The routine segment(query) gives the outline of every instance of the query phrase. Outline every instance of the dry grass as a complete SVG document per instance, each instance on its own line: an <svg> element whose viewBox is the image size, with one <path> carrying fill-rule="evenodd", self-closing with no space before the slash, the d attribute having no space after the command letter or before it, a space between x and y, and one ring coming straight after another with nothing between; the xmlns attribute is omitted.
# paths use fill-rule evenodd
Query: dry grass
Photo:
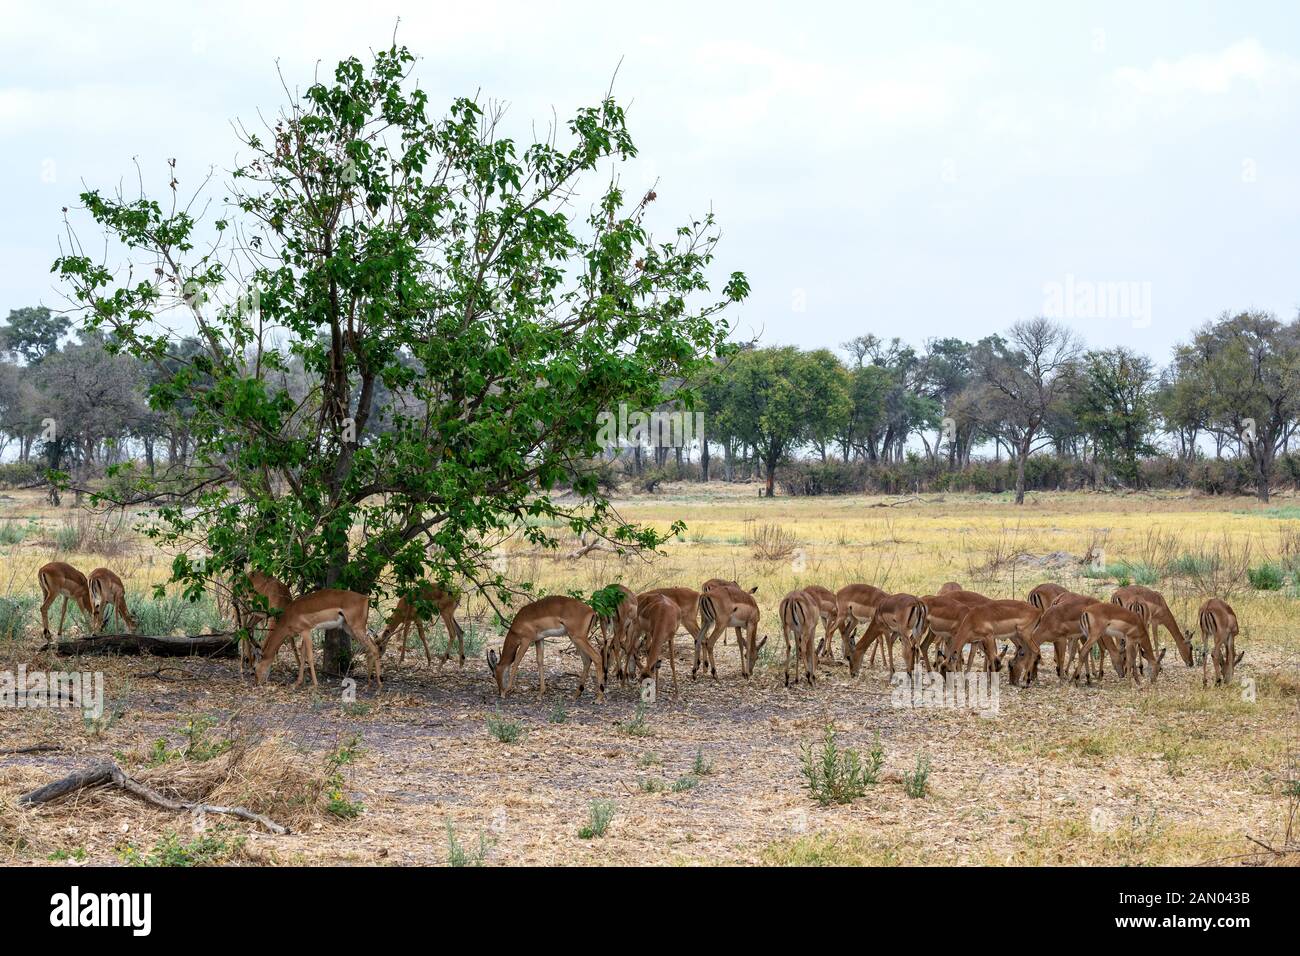
<svg viewBox="0 0 1300 956"><path fill-rule="evenodd" d="M675 701L664 682L641 737L619 731L636 714L636 690L613 688L605 705L566 702L564 722L551 722L556 703L576 687L577 659L558 642L548 647L548 699L537 702L531 656L516 696L498 704L480 659L440 673L409 656L403 668L388 660L384 693L342 702L336 684L293 692L287 662L264 690L237 680L234 662L185 662L192 680L145 677L157 664L130 660L59 661L40 651L37 636L0 645L0 666L102 668L116 718L92 724L67 711L0 711L0 737L9 746L54 741L65 751L0 759L0 856L35 864L78 848L90 862L119 862L125 845L145 849L190 823L121 794L92 793L33 812L14 807L15 796L99 755L115 753L152 786L246 805L292 825L295 834L278 838L244 828L236 860L272 863L445 863L449 857L448 823L463 847L484 847L487 863L1063 863L1164 864L1240 858L1284 839L1296 757L1299 642L1294 591L1257 592L1239 584L1232 600L1242 624L1243 676L1254 681L1254 701L1239 688L1202 689L1199 670L1168 665L1157 686L1136 690L1109 679L1099 687L1002 688L1000 712L991 720L961 711L894 709L882 670L851 680L841 665L822 669L817 687L783 688L777 659L763 658L752 681L739 678L734 644L717 647L721 681L689 681L689 648L679 641L681 692ZM999 597L1021 596L1044 578L1106 598L1116 581L1088 575L1087 552L1104 548L1104 564L1170 565L1183 556L1230 551L1215 574L1227 581L1243 553L1281 555L1300 524L1244 500L1033 493L1023 510L996 496L946 496L943 501L898 503L875 498L757 500L747 488L664 487L658 495L620 501L625 516L664 528L682 518L691 530L650 563L593 553L578 561L513 552L509 569L552 590L622 581L636 589L723 576L757 587L764 633L772 633L777 600L794 587L864 580L922 595L955 578ZM878 735L886 754L880 782L852 804L821 809L809 798L799 774L799 747L817 741L829 721L842 745L867 752ZM237 745L212 760L147 763L159 736L180 748L179 724L200 713ZM25 594L54 548L31 541L0 547L0 590ZM1179 621L1191 624L1207 581L1194 560L1158 581ZM168 560L133 541L120 566L134 591L165 578ZM800 543L786 558L755 558L750 533L767 524ZM579 838L593 799L613 800L616 813L603 839ZM4 502L5 514L53 528L62 516L23 498ZM927 798L908 799L902 779L924 755L934 767ZM519 741L502 745L486 731L487 717L496 713L524 728ZM352 820L328 812L337 769L346 800L365 808ZM363 751L334 771L325 761L356 735ZM698 754L713 767L691 787L673 788L693 771ZM471 599L461 618L483 618L486 605ZM60 553L61 558L92 567L100 557Z"/></svg>

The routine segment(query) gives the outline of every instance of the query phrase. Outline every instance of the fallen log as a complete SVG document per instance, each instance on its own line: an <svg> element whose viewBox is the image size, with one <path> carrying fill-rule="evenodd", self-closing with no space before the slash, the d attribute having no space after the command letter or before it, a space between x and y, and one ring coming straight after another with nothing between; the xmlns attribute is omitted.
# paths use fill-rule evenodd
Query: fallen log
<svg viewBox="0 0 1300 956"><path fill-rule="evenodd" d="M114 761L106 760L52 782L19 797L18 804L25 807L46 803L72 792L89 787L110 783L152 804L169 810L230 815L258 824L272 833L283 835L291 833L288 828L264 816L241 807L231 807L171 799L140 783L125 773Z"/></svg>
<svg viewBox="0 0 1300 956"><path fill-rule="evenodd" d="M197 635L157 636L135 635L98 635L80 639L61 641L56 644L56 652L60 656L107 654L173 656L236 657L238 652L238 641L233 631Z"/></svg>

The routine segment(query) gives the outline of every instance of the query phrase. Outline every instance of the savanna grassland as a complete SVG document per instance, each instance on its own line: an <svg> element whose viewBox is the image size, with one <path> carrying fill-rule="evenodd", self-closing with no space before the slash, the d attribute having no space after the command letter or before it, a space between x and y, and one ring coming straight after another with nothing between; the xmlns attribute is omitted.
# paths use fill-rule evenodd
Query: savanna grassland
<svg viewBox="0 0 1300 956"><path fill-rule="evenodd" d="M165 580L170 560L129 528L45 508L33 493L0 499L0 670L103 670L107 707L97 720L70 709L0 710L0 752L47 744L58 749L0 756L0 858L14 863L733 864L1142 864L1293 861L1265 850L1285 845L1300 796L1300 591L1300 506L1283 497L1264 507L1250 500L1154 494L1031 493L1023 509L997 495L759 500L755 486L678 486L617 502L624 516L664 528L680 518L689 529L652 558L510 552L510 575L553 591L591 591L617 579L637 590L722 576L756 587L767 642L752 680L741 678L734 641L718 648L719 680L690 681L690 638L678 640L678 695L664 667L655 703L642 706L635 686L611 687L606 703L572 699L580 664L566 640L548 644L546 698L537 700L534 657L527 655L515 695L498 703L482 654L499 639L484 600L470 594L457 615L468 631L466 667L428 665L413 633L404 663L390 647L382 694L359 683L355 701L344 700L336 679L295 691L293 654L284 649L270 687L256 689L232 659L62 658L42 648L35 571L51 558L119 570L145 633L221 628L220 608L147 598L148 586ZM999 687L997 712L895 707L887 675L879 665L851 680L841 660L821 667L817 685L784 687L776 603L794 586L864 582L925 595L950 579L995 597L1019 597L1045 579L1106 598L1118 582L1159 587L1185 628L1210 591L1231 601L1241 621L1239 687L1210 688L1171 651L1156 685L1134 688L1109 672L1100 686L1059 686L1049 660L1032 688ZM292 827L277 837L216 816L198 822L111 790L89 790L35 809L18 809L17 796L102 756L113 756L131 775L174 797L248 806ZM827 729L876 770L851 802L821 805L804 785L802 748L818 760ZM70 610L73 635L86 624Z"/></svg>

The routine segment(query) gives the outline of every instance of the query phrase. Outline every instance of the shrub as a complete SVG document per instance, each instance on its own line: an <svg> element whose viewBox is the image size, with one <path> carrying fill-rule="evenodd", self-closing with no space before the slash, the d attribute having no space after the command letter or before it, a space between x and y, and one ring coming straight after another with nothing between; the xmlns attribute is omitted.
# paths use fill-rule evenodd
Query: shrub
<svg viewBox="0 0 1300 956"><path fill-rule="evenodd" d="M589 822L578 831L579 838L587 839L598 838L604 836L615 813L616 807L612 801L600 799L593 799L590 804L589 811Z"/></svg>
<svg viewBox="0 0 1300 956"><path fill-rule="evenodd" d="M802 749L801 773L812 796L820 805L845 804L863 795L867 787L876 784L885 753L877 740L864 764L857 751L837 747L833 725L827 724L820 750L815 751L811 744L805 744Z"/></svg>
<svg viewBox="0 0 1300 956"><path fill-rule="evenodd" d="M474 851L469 851L462 846L457 839L452 821L448 820L445 824L448 844L448 853L447 866L452 867L482 867L492 843L480 831L478 849Z"/></svg>
<svg viewBox="0 0 1300 956"><path fill-rule="evenodd" d="M636 737L644 737L652 735L653 731L648 722L648 710L644 701L638 701L634 715L631 719L618 725L620 731L626 735Z"/></svg>
<svg viewBox="0 0 1300 956"><path fill-rule="evenodd" d="M500 742L505 743L512 743L518 740L522 733L522 726L519 722L506 720L497 714L490 714L487 719L487 728L490 734Z"/></svg>
<svg viewBox="0 0 1300 956"><path fill-rule="evenodd" d="M928 784L931 768L929 757L925 755L918 755L915 770L903 773L904 789L908 796L915 799L920 799L926 797L928 790Z"/></svg>
<svg viewBox="0 0 1300 956"><path fill-rule="evenodd" d="M1281 590L1285 582L1285 574L1281 567L1273 563L1268 563L1247 569L1247 577L1252 587L1257 590L1270 591Z"/></svg>
<svg viewBox="0 0 1300 956"><path fill-rule="evenodd" d="M14 640L23 637L32 621L38 602L34 596L20 595L15 597L0 597L0 639Z"/></svg>

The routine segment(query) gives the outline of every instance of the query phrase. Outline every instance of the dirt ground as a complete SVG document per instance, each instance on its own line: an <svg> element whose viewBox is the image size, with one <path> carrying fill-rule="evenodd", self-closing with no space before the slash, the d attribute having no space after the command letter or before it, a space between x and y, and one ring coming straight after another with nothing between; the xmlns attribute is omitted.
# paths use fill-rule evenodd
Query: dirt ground
<svg viewBox="0 0 1300 956"><path fill-rule="evenodd" d="M637 589L670 580L693 586L716 572L757 583L769 642L754 678L741 678L734 641L718 648L719 680L690 681L689 639L678 642L680 688L674 698L666 666L655 703L640 707L637 688L613 686L602 705L588 692L575 702L579 658L561 641L547 644L547 696L537 700L534 657L526 657L516 694L498 702L479 647L463 668L427 666L418 645L401 666L390 648L381 694L359 682L354 702L330 679L315 690L292 690L293 657L284 651L270 687L257 689L232 661L54 657L35 630L0 646L0 669L103 671L108 709L97 721L71 709L0 709L0 752L47 744L58 750L0 756L0 858L10 863L207 862L211 863L508 864L1125 864L1289 862L1259 845L1282 846L1295 813L1300 735L1300 658L1293 593L1244 590L1233 599L1243 622L1242 686L1203 689L1201 672L1169 657L1156 685L1136 688L1108 676L1095 686L1060 686L1046 661L1041 683L1028 689L999 686L995 710L900 706L880 666L851 679L841 662L821 668L817 685L784 687L774 606L793 583L871 581L923 593L954 577L995 596L1021 595L1038 580L1055 579L1105 594L1115 581L1079 576L1051 555L1080 555L1104 528L1112 558L1137 555L1154 521L1169 530L1175 551L1204 545L1200 534L1255 541L1261 557L1297 522L1239 502L1039 498L1017 513L1003 499L778 501L770 511L739 493L703 499L688 489L621 503L626 516L654 523L684 515L692 531L653 562L517 556L532 579L581 586L621 578ZM295 832L279 837L227 818L172 813L111 790L88 790L40 808L18 808L18 795L106 755L163 792L191 798L214 794L287 822ZM829 725L840 747L884 751L879 780L849 804L823 806L812 799L801 774L801 748L819 748ZM777 560L755 556L753 514L790 530L799 547ZM6 549L11 581L55 553L31 542ZM1191 622L1194 586L1170 578L1161 581L1180 620ZM613 806L604 835L588 835L595 800ZM1015 539L1009 566L997 560L1009 535ZM928 766L924 787L908 779Z"/></svg>

